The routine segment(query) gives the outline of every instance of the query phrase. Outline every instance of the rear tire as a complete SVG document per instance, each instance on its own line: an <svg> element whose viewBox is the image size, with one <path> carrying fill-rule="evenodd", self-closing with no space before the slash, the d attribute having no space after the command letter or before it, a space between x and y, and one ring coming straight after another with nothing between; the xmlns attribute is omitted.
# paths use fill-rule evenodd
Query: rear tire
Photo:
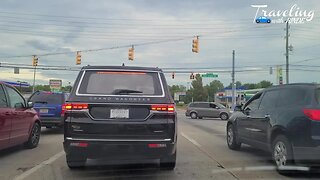
<svg viewBox="0 0 320 180"><path fill-rule="evenodd" d="M192 119L197 119L198 115L197 117L197 113L193 112L190 114L190 115Z"/></svg>
<svg viewBox="0 0 320 180"><path fill-rule="evenodd" d="M33 126L31 130L31 132L29 136L28 140L24 145L26 148L31 149L32 149L38 146L40 140L41 128L40 124L37 121Z"/></svg>
<svg viewBox="0 0 320 180"><path fill-rule="evenodd" d="M220 115L220 119L223 120L228 120L229 119L229 115L226 113L221 113Z"/></svg>
<svg viewBox="0 0 320 180"><path fill-rule="evenodd" d="M174 154L164 158L160 159L160 169L165 170L174 170L174 169L176 165L176 151Z"/></svg>
<svg viewBox="0 0 320 180"><path fill-rule="evenodd" d="M281 174L286 174L294 172L292 171L287 168L293 165L294 165L293 153L292 146L288 139L283 135L279 135L273 140L272 145L272 156L275 163L277 167L277 171Z"/></svg>
<svg viewBox="0 0 320 180"><path fill-rule="evenodd" d="M227 127L227 144L229 148L230 149L234 150L238 150L241 148L241 144L242 143L238 142L234 127L234 125L233 124L229 124Z"/></svg>

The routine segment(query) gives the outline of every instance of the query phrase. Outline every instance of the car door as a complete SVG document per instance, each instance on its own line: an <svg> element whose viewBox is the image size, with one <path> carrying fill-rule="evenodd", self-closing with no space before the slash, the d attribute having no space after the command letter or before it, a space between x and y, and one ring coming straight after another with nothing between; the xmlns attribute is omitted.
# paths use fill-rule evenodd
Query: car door
<svg viewBox="0 0 320 180"><path fill-rule="evenodd" d="M273 112L276 107L277 101L279 98L279 91L275 90L271 90L265 92L262 97L261 102L257 110L251 112L250 116L251 116L252 125L251 130L252 137L256 143L263 145L267 145L268 135L269 129L271 125L270 122L274 117L274 113Z"/></svg>
<svg viewBox="0 0 320 180"><path fill-rule="evenodd" d="M11 121L12 119L10 113L11 115L12 111L9 107L8 103L7 98L2 85L0 83L0 149L3 149L9 146L10 133L11 129Z"/></svg>
<svg viewBox="0 0 320 180"><path fill-rule="evenodd" d="M245 105L242 111L243 115L238 117L237 120L237 128L238 134L242 140L243 139L246 142L252 142L252 138L253 124L254 122L251 117L255 112L258 108L260 103L262 93L258 93L249 100Z"/></svg>
<svg viewBox="0 0 320 180"><path fill-rule="evenodd" d="M204 102L202 103L197 104L199 105L199 106L198 110L199 112L198 116L201 117L210 117L210 113L211 109L209 106L209 103Z"/></svg>
<svg viewBox="0 0 320 180"><path fill-rule="evenodd" d="M23 97L17 91L17 90L9 86L5 85L5 89L8 96L9 102L9 107L11 108L12 114L11 113L12 121L10 137L10 144L12 145L19 144L24 142L28 139L29 133L30 125L32 121L33 115L27 112L26 109L26 103Z"/></svg>
<svg viewBox="0 0 320 180"><path fill-rule="evenodd" d="M208 117L213 117L214 118L219 117L220 112L219 108L216 104L212 103L208 104L210 105L210 116Z"/></svg>

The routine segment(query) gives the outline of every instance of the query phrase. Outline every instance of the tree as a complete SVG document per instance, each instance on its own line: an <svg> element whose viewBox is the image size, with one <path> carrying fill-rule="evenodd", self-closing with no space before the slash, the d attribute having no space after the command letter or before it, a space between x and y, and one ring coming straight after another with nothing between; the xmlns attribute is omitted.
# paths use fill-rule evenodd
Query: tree
<svg viewBox="0 0 320 180"><path fill-rule="evenodd" d="M258 83L261 89L262 88L267 88L272 86L273 84L269 81L264 80Z"/></svg>
<svg viewBox="0 0 320 180"><path fill-rule="evenodd" d="M169 89L172 97L174 98L174 93L179 92L185 92L186 91L186 87L182 85L171 85L173 86L169 86Z"/></svg>
<svg viewBox="0 0 320 180"><path fill-rule="evenodd" d="M72 86L70 85L62 87L61 86L61 91L66 92L71 92Z"/></svg>
<svg viewBox="0 0 320 180"><path fill-rule="evenodd" d="M236 83L236 88L240 87L241 85L242 87L242 83L239 81L234 82ZM231 83L225 88L232 88L232 83Z"/></svg>
<svg viewBox="0 0 320 180"><path fill-rule="evenodd" d="M222 84L219 80L215 80L211 82L210 81L209 85L206 85L205 88L209 96L209 101L214 101L214 97L216 93L223 90L224 89L223 82Z"/></svg>
<svg viewBox="0 0 320 180"><path fill-rule="evenodd" d="M246 83L242 85L246 88L244 89L256 89L256 84L254 83Z"/></svg>
<svg viewBox="0 0 320 180"><path fill-rule="evenodd" d="M201 74L196 74L195 80L193 80L191 84L192 86L192 88L190 89L192 92L193 100L196 101L206 101L207 99L208 94L206 90L204 89L202 79L200 75Z"/></svg>
<svg viewBox="0 0 320 180"><path fill-rule="evenodd" d="M271 87L273 84L269 81L264 80L256 84L254 83L247 83L243 85L246 89L255 89L264 88Z"/></svg>

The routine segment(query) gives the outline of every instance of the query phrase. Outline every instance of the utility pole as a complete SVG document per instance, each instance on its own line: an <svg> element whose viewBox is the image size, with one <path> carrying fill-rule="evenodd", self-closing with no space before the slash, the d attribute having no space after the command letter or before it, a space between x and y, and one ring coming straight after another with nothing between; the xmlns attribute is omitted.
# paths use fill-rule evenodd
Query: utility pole
<svg viewBox="0 0 320 180"><path fill-rule="evenodd" d="M38 64L38 59L35 54L34 56L33 54L33 63L34 71L33 86L32 91L34 94L35 90L35 84L36 72L36 68Z"/></svg>
<svg viewBox="0 0 320 180"><path fill-rule="evenodd" d="M235 50L233 50L232 55L232 104L231 109L234 110L235 108L235 104L236 100L235 97L236 99L235 94L236 87L235 80Z"/></svg>
<svg viewBox="0 0 320 180"><path fill-rule="evenodd" d="M285 53L286 57L286 84L289 84L289 18L286 22L286 55Z"/></svg>

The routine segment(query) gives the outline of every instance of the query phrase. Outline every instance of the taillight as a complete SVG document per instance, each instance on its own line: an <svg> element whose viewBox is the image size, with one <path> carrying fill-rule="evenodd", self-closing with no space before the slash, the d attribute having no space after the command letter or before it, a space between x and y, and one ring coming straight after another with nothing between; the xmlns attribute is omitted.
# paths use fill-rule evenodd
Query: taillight
<svg viewBox="0 0 320 180"><path fill-rule="evenodd" d="M62 107L62 111L65 111L63 112L70 110L83 110L88 109L88 104L82 103L66 103L68 104L64 104Z"/></svg>
<svg viewBox="0 0 320 180"><path fill-rule="evenodd" d="M66 107L65 109L66 104L64 104L62 105L61 116L65 116L64 115L66 111Z"/></svg>
<svg viewBox="0 0 320 180"><path fill-rule="evenodd" d="M174 104L156 104L151 106L151 110L156 111L162 111L171 112L175 112L175 108Z"/></svg>
<svg viewBox="0 0 320 180"><path fill-rule="evenodd" d="M148 144L148 147L151 148L165 148L166 146L166 144Z"/></svg>
<svg viewBox="0 0 320 180"><path fill-rule="evenodd" d="M303 109L304 114L310 118L312 120L316 121L320 121L320 110L318 109Z"/></svg>

